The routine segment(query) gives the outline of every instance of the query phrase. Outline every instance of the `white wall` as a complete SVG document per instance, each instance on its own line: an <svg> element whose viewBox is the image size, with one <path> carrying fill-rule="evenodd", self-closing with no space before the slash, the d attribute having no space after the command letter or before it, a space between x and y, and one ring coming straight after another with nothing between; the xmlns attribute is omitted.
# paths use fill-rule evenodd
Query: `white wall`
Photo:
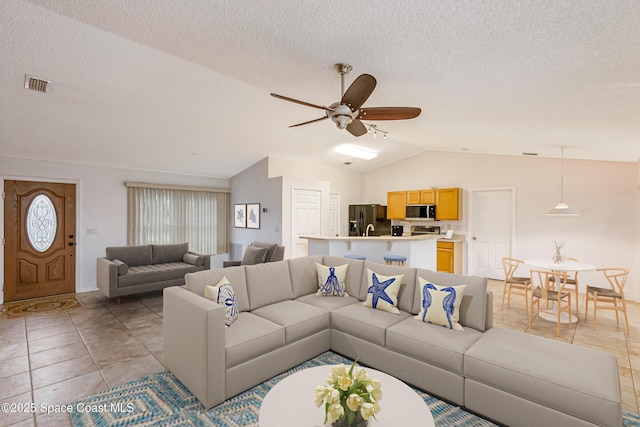
<svg viewBox="0 0 640 427"><path fill-rule="evenodd" d="M548 217L543 215L560 200L560 159L539 158L535 157L497 156L462 153L427 152L378 170L365 174L365 196L373 202L386 203L386 191L441 187L459 187L466 189L489 187L516 187L516 244L514 256L523 259L550 256L552 240L566 241L568 255L600 267L623 267L631 269L626 291L630 298L640 299L640 277L636 272L640 255L638 241L640 222L640 198L638 187L638 163L626 163L573 160L565 159L564 178L565 200L571 207L582 211L582 216L568 218ZM581 273L581 283L602 283L601 272ZM465 213L458 232L466 234L467 226Z"/></svg>
<svg viewBox="0 0 640 427"><path fill-rule="evenodd" d="M96 289L96 258L104 256L106 246L127 245L127 192L124 181L134 181L154 183L229 188L229 180L163 173L79 165L75 164L10 158L0 156L0 177L4 189L4 180L30 180L77 183L77 247L76 292L84 292ZM98 228L98 235L87 235L88 228ZM4 261L0 266L0 277L4 277ZM0 245L0 259L4 260L4 248ZM0 209L0 222L4 222L3 213L5 209ZM4 226L0 232L3 238Z"/></svg>
<svg viewBox="0 0 640 427"><path fill-rule="evenodd" d="M348 235L348 208L349 204L374 203L366 199L363 174L349 171L347 167L337 168L306 163L295 162L277 158L269 157L269 177L275 177L280 176L289 179L288 183L283 183L283 194L289 198L284 200L283 215L289 215L289 222L283 216L283 224L290 224L291 200L291 187L295 181L298 186L323 186L327 182L329 193L340 193L340 235ZM323 207L328 207L328 193L327 198L323 198Z"/></svg>
<svg viewBox="0 0 640 427"><path fill-rule="evenodd" d="M244 248L254 240L282 244L282 211L283 207L281 178L269 178L268 168L270 164L266 158L257 163L231 178L230 182L231 194L231 218L233 218L233 204L260 203L261 210L266 207L267 212L261 212L260 223L260 229L233 228L233 220L230 236L230 241L232 245L232 258L240 259L244 253ZM235 244L241 246L240 250L234 251Z"/></svg>

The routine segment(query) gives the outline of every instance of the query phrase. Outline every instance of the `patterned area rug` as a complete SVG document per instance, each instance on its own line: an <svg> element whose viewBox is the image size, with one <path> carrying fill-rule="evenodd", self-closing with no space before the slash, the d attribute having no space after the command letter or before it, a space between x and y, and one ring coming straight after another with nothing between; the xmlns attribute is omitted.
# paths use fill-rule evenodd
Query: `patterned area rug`
<svg viewBox="0 0 640 427"><path fill-rule="evenodd" d="M7 318L13 318L20 317L37 313L45 313L53 311L62 311L81 306L80 302L76 299L75 295L62 295L64 296L59 296L36 299L16 302L12 302L2 305L3 311L7 311Z"/></svg>
<svg viewBox="0 0 640 427"><path fill-rule="evenodd" d="M91 397L73 403L72 422L74 426L120 427L129 426L180 427L187 426L246 427L257 427L260 404L266 394L276 383L292 373L309 367L333 364L350 364L352 361L334 353L327 352L269 380L207 411L202 406L192 394L168 371L155 374L109 389ZM434 417L436 426L477 427L496 426L494 424L455 406L416 390L429 407ZM640 416L624 411L623 427L640 427Z"/></svg>

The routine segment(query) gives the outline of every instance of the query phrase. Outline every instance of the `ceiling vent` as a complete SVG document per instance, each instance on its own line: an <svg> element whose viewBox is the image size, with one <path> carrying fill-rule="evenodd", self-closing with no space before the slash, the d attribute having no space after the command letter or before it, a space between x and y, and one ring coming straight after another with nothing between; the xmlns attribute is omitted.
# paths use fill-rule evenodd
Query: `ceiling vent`
<svg viewBox="0 0 640 427"><path fill-rule="evenodd" d="M25 75L25 82L24 86L26 90L27 89L39 92L46 93L48 89L50 82L42 79L31 76Z"/></svg>

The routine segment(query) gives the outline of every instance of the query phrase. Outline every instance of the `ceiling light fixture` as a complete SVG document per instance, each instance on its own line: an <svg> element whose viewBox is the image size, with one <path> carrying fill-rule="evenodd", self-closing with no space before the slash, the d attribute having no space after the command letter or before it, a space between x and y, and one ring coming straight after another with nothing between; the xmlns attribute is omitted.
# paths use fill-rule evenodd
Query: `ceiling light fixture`
<svg viewBox="0 0 640 427"><path fill-rule="evenodd" d="M578 210L572 209L564 202L564 146L561 146L561 179L560 183L561 189L560 202L552 209L545 214L548 216L580 216L581 214Z"/></svg>
<svg viewBox="0 0 640 427"><path fill-rule="evenodd" d="M366 160L370 160L377 157L377 153L360 147L348 144L342 144L344 145L337 146L334 150L338 153L349 156Z"/></svg>
<svg viewBox="0 0 640 427"><path fill-rule="evenodd" d="M369 124L371 125L366 125L367 127L367 133L372 134L373 138L377 138L377 133L379 132L383 135L382 139L386 141L387 137L388 131L382 130L378 128L376 124Z"/></svg>

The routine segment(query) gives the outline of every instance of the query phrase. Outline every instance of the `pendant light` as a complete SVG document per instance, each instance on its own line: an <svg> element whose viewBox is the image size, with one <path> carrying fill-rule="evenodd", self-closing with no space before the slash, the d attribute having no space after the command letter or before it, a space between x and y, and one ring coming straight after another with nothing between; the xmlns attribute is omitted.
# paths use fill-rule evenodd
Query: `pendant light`
<svg viewBox="0 0 640 427"><path fill-rule="evenodd" d="M564 202L564 146L561 146L561 180L560 184L561 188L561 193L560 202L552 209L545 214L548 216L580 216L581 214L578 210L572 209Z"/></svg>

